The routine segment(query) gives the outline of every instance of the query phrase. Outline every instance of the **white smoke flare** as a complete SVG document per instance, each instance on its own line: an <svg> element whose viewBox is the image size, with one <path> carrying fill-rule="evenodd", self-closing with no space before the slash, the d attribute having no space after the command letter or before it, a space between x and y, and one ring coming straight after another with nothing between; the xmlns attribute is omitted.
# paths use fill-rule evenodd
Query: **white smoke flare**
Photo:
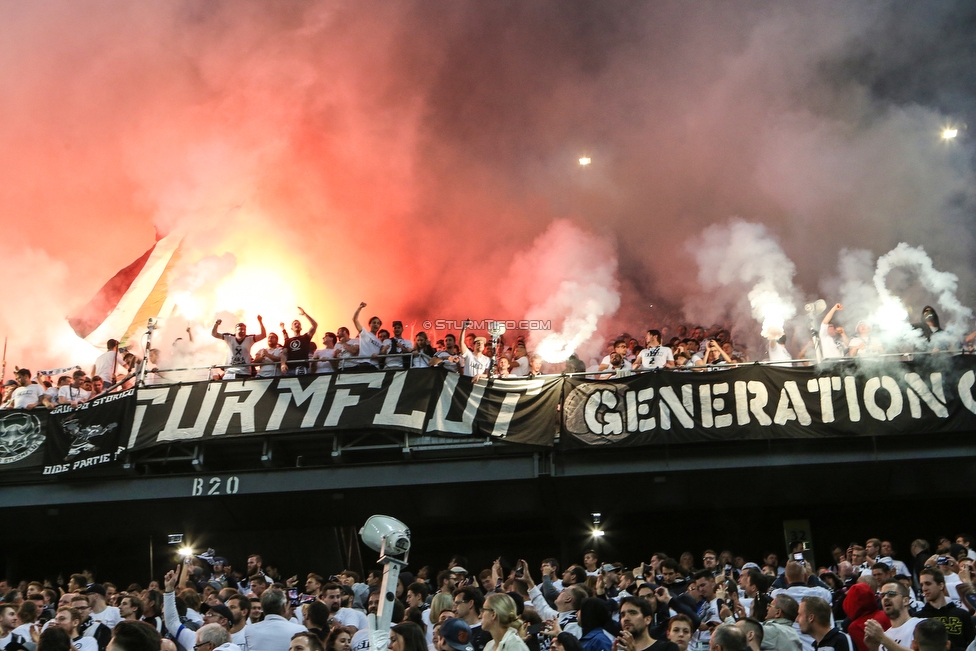
<svg viewBox="0 0 976 651"><path fill-rule="evenodd" d="M748 297L752 317L761 324L762 337L778 337L784 333L786 321L796 315L795 292L792 280L795 273L795 266L768 232L765 226L735 219L728 224L717 224L709 227L689 244L689 249L696 257L699 268L699 286L707 290L730 286L733 292L740 291L741 286L751 286Z"/></svg>
<svg viewBox="0 0 976 651"><path fill-rule="evenodd" d="M869 319L879 327L882 339L894 344L910 344L920 349L924 343L920 332L909 323L910 312L901 299L887 288L888 275L895 269L906 267L915 272L918 284L936 297L936 301L942 311L943 327L952 338L958 339L965 331L968 321L973 315L972 310L961 303L957 298L958 278L955 274L937 270L922 247L913 247L903 242L878 259L873 281L881 302L880 306Z"/></svg>
<svg viewBox="0 0 976 651"><path fill-rule="evenodd" d="M509 283L528 284L525 296L531 305L526 312L526 319L551 323L553 330L538 339L542 332L530 332L529 348L540 354L547 363L562 363L597 332L601 317L613 315L621 305L617 277L617 258L613 246L606 240L583 230L566 220L557 220L535 239L528 249L519 253L512 262Z"/></svg>

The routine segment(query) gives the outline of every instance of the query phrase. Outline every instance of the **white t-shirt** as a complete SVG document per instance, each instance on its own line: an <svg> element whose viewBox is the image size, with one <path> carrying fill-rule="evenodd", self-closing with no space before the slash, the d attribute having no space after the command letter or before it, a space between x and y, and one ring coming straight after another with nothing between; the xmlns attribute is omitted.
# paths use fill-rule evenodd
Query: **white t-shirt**
<svg viewBox="0 0 976 651"><path fill-rule="evenodd" d="M336 343L334 357L340 358L340 370L351 368L357 364L359 360L352 360L346 359L351 357L358 356L354 351L356 346L360 343L360 339L350 339L344 343L340 341Z"/></svg>
<svg viewBox="0 0 976 651"><path fill-rule="evenodd" d="M285 347L279 346L273 349L269 348L263 348L259 350L258 355L264 354L269 355L272 359L277 360L276 363L268 363L258 366L257 377L267 378L277 376L279 372L281 358Z"/></svg>
<svg viewBox="0 0 976 651"><path fill-rule="evenodd" d="M458 363L451 360L450 357L460 356L459 353L452 354L445 351L440 351L435 354L435 357L446 360L439 365L452 372L459 372Z"/></svg>
<svg viewBox="0 0 976 651"><path fill-rule="evenodd" d="M19 386L13 390L11 398L14 409L24 409L29 405L37 403L41 403L41 396L45 393L44 386L37 384L30 384L26 386Z"/></svg>
<svg viewBox="0 0 976 651"><path fill-rule="evenodd" d="M312 357L316 360L321 360L315 365L316 370L315 372L320 374L327 373L333 373L335 369L333 367L327 360L335 358L336 352L336 348L322 348L316 350Z"/></svg>
<svg viewBox="0 0 976 651"><path fill-rule="evenodd" d="M412 342L401 338L391 338L385 342L385 345L391 346L386 353L391 354L395 353L393 344L394 342L398 345L398 350L407 353L413 350ZM385 358L385 368L403 368L403 357L394 354L395 356Z"/></svg>
<svg viewBox="0 0 976 651"><path fill-rule="evenodd" d="M111 629L122 619L118 608L113 606L108 606L100 613L95 613L93 610L91 614L92 619L103 624Z"/></svg>
<svg viewBox="0 0 976 651"><path fill-rule="evenodd" d="M350 643L351 647L351 651L368 651L370 648L369 633L369 629L359 629L353 636ZM427 631L428 636L432 634L432 627L428 626Z"/></svg>
<svg viewBox="0 0 976 651"><path fill-rule="evenodd" d="M469 377L473 377L477 375L482 375L486 373L491 360L486 356L482 354L477 355L471 350L469 350L462 355L464 362L463 374Z"/></svg>
<svg viewBox="0 0 976 651"><path fill-rule="evenodd" d="M885 631L885 635L893 640L898 644L906 648L911 648L914 637L914 631L917 625L923 620L916 617L911 617L905 623L898 627L893 626ZM887 647L881 644L881 648L888 651Z"/></svg>
<svg viewBox="0 0 976 651"><path fill-rule="evenodd" d="M530 370L528 357L526 356L513 360L510 371L510 376L520 377L524 377L529 375Z"/></svg>
<svg viewBox="0 0 976 651"><path fill-rule="evenodd" d="M116 373L116 367L120 365L122 360L122 356L116 349L111 351L107 351L98 356L95 361L95 374L103 379L106 386L112 384L112 375Z"/></svg>
<svg viewBox="0 0 976 651"><path fill-rule="evenodd" d="M821 344L821 351L823 358L836 358L845 357L847 352L839 347L837 341L829 336L828 332L829 324L820 323L819 336Z"/></svg>
<svg viewBox="0 0 976 651"><path fill-rule="evenodd" d="M363 612L350 608L340 608L335 614L333 619L345 626L353 626L360 630L368 630L368 621L366 616Z"/></svg>
<svg viewBox="0 0 976 651"><path fill-rule="evenodd" d="M383 344L376 335L365 329L360 332L359 341L360 351L359 356L367 359L360 360L360 363L368 363L377 368L380 366L379 359L371 359L372 355L380 353Z"/></svg>
<svg viewBox="0 0 976 651"><path fill-rule="evenodd" d="M244 339L239 341L235 335L227 333L223 333L222 337L228 347L227 365L242 365L240 366L231 366L225 370L225 378L232 379L238 375L251 376L250 366L245 366L253 361L250 350L254 343L254 335L247 335Z"/></svg>
<svg viewBox="0 0 976 651"><path fill-rule="evenodd" d="M783 362L792 361L792 357L786 347L776 341L769 341L768 356L770 362Z"/></svg>
<svg viewBox="0 0 976 651"><path fill-rule="evenodd" d="M864 337L856 336L849 341L849 347L853 348L864 345L864 347L857 350L856 355L858 356L876 354L878 353L877 346L877 342L873 340L871 336L869 335Z"/></svg>
<svg viewBox="0 0 976 651"><path fill-rule="evenodd" d="M10 642L11 644L13 632L7 634L7 636L0 638L0 649L5 649Z"/></svg>
<svg viewBox="0 0 976 651"><path fill-rule="evenodd" d="M638 358L640 362L639 368L644 369L649 369L664 368L668 362L674 362L672 350L666 346L660 345L653 347L644 349L639 353Z"/></svg>
<svg viewBox="0 0 976 651"><path fill-rule="evenodd" d="M72 641L72 645L79 651L98 651L98 643L95 638L82 636Z"/></svg>
<svg viewBox="0 0 976 651"><path fill-rule="evenodd" d="M64 385L58 389L57 393L58 399L63 398L71 402L82 402L88 400L91 394L87 391L80 387L76 388L69 385Z"/></svg>

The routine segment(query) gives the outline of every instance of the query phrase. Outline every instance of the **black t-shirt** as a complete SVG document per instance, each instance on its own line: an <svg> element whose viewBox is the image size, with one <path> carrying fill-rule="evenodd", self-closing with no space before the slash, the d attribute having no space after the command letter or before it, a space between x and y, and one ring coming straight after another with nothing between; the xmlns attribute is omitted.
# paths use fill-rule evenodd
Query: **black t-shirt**
<svg viewBox="0 0 976 651"><path fill-rule="evenodd" d="M300 374L308 371L308 363L302 363L292 360L307 360L310 353L311 336L306 333L295 337L290 337L286 338L284 346L286 353L287 364L289 369L295 371Z"/></svg>
<svg viewBox="0 0 976 651"><path fill-rule="evenodd" d="M831 649L834 651L856 651L852 647L848 636L837 629L833 628L818 642L814 642L814 649L822 649L826 650Z"/></svg>
<svg viewBox="0 0 976 651"><path fill-rule="evenodd" d="M965 649L972 641L976 632L971 615L966 611L950 602L938 609L927 603L918 613L917 617L939 619L945 625L951 649Z"/></svg>
<svg viewBox="0 0 976 651"><path fill-rule="evenodd" d="M643 651L678 651L679 647L675 644L665 639L654 641L654 643Z"/></svg>

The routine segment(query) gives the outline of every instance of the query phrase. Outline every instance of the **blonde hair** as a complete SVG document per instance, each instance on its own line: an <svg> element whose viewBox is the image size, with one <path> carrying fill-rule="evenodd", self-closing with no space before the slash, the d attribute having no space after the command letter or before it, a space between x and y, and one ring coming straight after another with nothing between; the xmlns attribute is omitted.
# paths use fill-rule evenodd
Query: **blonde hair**
<svg viewBox="0 0 976 651"><path fill-rule="evenodd" d="M437 622L441 613L446 610L450 611L453 607L453 594L446 592L441 592L436 594L432 600L430 608L430 622Z"/></svg>
<svg viewBox="0 0 976 651"><path fill-rule="evenodd" d="M500 593L496 593L489 596L485 601L484 608L494 611L499 623L502 627L520 629L524 624L518 617L515 601L508 594Z"/></svg>

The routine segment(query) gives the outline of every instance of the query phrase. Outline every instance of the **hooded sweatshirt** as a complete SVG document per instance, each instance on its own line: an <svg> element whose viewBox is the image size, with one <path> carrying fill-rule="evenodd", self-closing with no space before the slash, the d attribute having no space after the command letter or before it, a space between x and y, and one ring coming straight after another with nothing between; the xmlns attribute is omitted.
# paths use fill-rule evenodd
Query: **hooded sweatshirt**
<svg viewBox="0 0 976 651"><path fill-rule="evenodd" d="M876 620L885 631L891 627L891 622L885 613L878 608L876 595L866 583L856 583L848 590L843 603L843 609L850 621L848 628L848 633L858 651L869 651L864 641L865 623L870 619Z"/></svg>

